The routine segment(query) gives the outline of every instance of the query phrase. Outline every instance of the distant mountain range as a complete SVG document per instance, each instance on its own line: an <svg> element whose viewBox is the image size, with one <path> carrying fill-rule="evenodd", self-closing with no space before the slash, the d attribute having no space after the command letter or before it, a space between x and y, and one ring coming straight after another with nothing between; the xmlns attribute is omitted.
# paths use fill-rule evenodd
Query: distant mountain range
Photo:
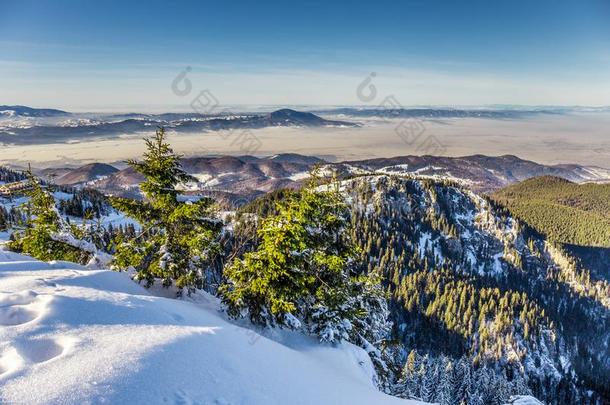
<svg viewBox="0 0 610 405"><path fill-rule="evenodd" d="M98 163L91 163L72 170L67 168L51 169L46 169L43 173L48 178L54 178L56 183L62 185L83 185L109 176L119 171L120 170L108 164Z"/></svg>
<svg viewBox="0 0 610 405"><path fill-rule="evenodd" d="M25 106L17 105L0 105L0 118L5 117L51 117L66 116L71 114L62 110L52 109L45 109L33 108Z"/></svg>
<svg viewBox="0 0 610 405"><path fill-rule="evenodd" d="M508 155L495 157L480 155L460 157L408 156L333 163L314 157L295 154L281 154L263 158L249 156L191 157L182 159L183 168L198 180L185 186L185 193L198 193L202 191L242 203L267 192L283 188L298 187L308 176L309 171L316 165L321 166L323 172L336 171L341 178L365 174L393 174L401 176L416 176L420 178L449 179L460 183L477 192L491 192L512 184L534 177L550 175L566 179L577 183L610 181L610 170L597 167L574 165L545 165ZM95 163L76 168L52 168L39 171L40 175L61 185L93 187L103 192L116 195L135 196L139 193L138 185L144 179L130 168L119 169L107 164Z"/></svg>
<svg viewBox="0 0 610 405"><path fill-rule="evenodd" d="M489 109L479 108L466 109L444 108L396 108L392 107L362 108L346 107L314 110L307 112L284 108L268 113L239 112L231 113L225 111L212 114L201 114L196 112L151 114L135 113L106 114L94 113L74 113L53 109L40 109L23 106L0 106L0 144L28 145L35 144L61 143L71 140L81 140L89 138L115 137L121 135L151 132L157 127L163 127L179 133L193 133L223 130L257 129L272 127L357 127L362 125L354 120L371 118L396 119L407 119L411 118L432 120L437 119L462 118L511 119L525 118L539 114L563 114L572 110L568 108L532 108L528 109L506 108ZM336 120L343 116L348 120Z"/></svg>
<svg viewBox="0 0 610 405"><path fill-rule="evenodd" d="M79 140L90 138L112 137L127 134L150 132L157 127L164 127L170 131L182 133L193 133L223 130L257 129L269 127L356 127L360 125L352 122L329 120L308 112L302 112L289 109L281 109L270 113L230 115L226 114L208 115L192 113L147 114L99 115L75 115L57 110L45 110L31 109L27 110L21 109L6 110L6 117L70 117L64 120L47 120L27 122L0 122L0 143L24 145L46 143L59 143L71 140Z"/></svg>
<svg viewBox="0 0 610 405"><path fill-rule="evenodd" d="M472 155L463 157L411 156L373 159L341 163L338 167L348 172L357 173L361 171L390 173L397 174L412 174L423 176L452 179L462 183L477 192L489 192L534 177L550 175L566 179L577 183L588 182L601 182L610 180L610 170L593 166L585 166L573 164L567 165L544 165L512 155L494 156Z"/></svg>
<svg viewBox="0 0 610 405"><path fill-rule="evenodd" d="M465 109L443 108L387 108L383 107L371 108L360 108L346 107L326 110L317 110L312 112L354 117L371 118L375 117L382 118L411 118L430 119L453 118L476 118L505 119L522 118L534 115L545 114L559 114L565 112L565 110L553 109Z"/></svg>
<svg viewBox="0 0 610 405"><path fill-rule="evenodd" d="M245 156L236 157L230 156L182 158L183 168L198 180L186 185L184 190L185 194L203 192L209 193L221 198L225 197L230 201L243 203L264 193L282 188L298 187L300 181L306 178L310 169L317 164L327 164L323 160L313 157L294 154L282 154L264 158ZM48 168L38 172L42 177L59 185L83 187L91 187L108 194L136 197L139 193L138 185L143 180L142 176L130 168L120 170L110 165L98 163L95 163L76 168Z"/></svg>
<svg viewBox="0 0 610 405"><path fill-rule="evenodd" d="M210 114L203 114L195 112L150 114L138 113L101 114L97 113L85 114L76 114L56 109L36 108L18 105L0 105L0 118L21 117L64 117L69 116L83 118L67 124L72 127L76 124L89 126L106 123L118 124L124 122L128 125L132 121L169 123L188 128L188 122L212 121L207 124L198 124L213 129L217 126L223 128L232 125L225 122L228 118L250 124L255 127L295 125L311 126L328 125L358 125L352 122L326 120L318 115L357 117L364 118L413 118L430 119L453 118L478 118L501 119L523 118L534 115L547 114L563 114L573 112L610 112L610 107L533 107L511 106L493 106L486 108L461 108L439 107L404 108L394 104L388 99L388 104L375 107L341 107L322 109L310 109L306 112L286 108L267 113L240 112L232 113L225 112Z"/></svg>

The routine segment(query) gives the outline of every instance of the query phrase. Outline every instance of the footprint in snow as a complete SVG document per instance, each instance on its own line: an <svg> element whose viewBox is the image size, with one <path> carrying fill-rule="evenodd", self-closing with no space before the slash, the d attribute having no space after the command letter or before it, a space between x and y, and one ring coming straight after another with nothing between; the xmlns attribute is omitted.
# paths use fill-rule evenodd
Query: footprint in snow
<svg viewBox="0 0 610 405"><path fill-rule="evenodd" d="M178 322L183 322L185 318L178 314L172 313L171 316L174 320Z"/></svg>
<svg viewBox="0 0 610 405"><path fill-rule="evenodd" d="M0 295L0 325L5 326L14 326L24 324L33 321L42 315L46 306L45 300L41 299L34 291L29 290L15 294L4 294Z"/></svg>
<svg viewBox="0 0 610 405"><path fill-rule="evenodd" d="M0 379L22 368L28 364L38 364L51 361L63 355L74 345L74 339L67 337L60 337L58 338L29 339L16 342L13 347L9 347L0 354Z"/></svg>
<svg viewBox="0 0 610 405"><path fill-rule="evenodd" d="M42 285L48 287L54 288L56 292L66 291L65 290L65 288L60 288L58 284L48 279L41 278L37 278L39 279L35 279Z"/></svg>
<svg viewBox="0 0 610 405"><path fill-rule="evenodd" d="M17 346L17 350L20 356L32 363L41 363L46 362L60 356L65 352L66 348L65 342L63 342L58 339L32 339L20 342Z"/></svg>

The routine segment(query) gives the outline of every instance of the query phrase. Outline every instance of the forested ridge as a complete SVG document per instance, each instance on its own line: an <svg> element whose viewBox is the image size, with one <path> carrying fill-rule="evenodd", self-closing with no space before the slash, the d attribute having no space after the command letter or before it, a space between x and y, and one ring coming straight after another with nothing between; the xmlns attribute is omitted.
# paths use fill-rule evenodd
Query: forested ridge
<svg viewBox="0 0 610 405"><path fill-rule="evenodd" d="M559 404L598 403L608 396L609 372L607 339L610 326L607 297L610 293L607 282L596 280L558 245L549 242L538 232L492 200L487 200L459 187L455 183L385 176L363 176L342 182L342 192L351 207L351 232L360 249L359 264L368 272L382 272L384 285L389 295L393 332L384 345L390 368L391 393L445 403L500 403L502 396L494 397L495 392L530 393L547 402ZM273 213L278 194L260 199L244 208L241 212ZM417 367L408 365L416 357Z"/></svg>
<svg viewBox="0 0 610 405"><path fill-rule="evenodd" d="M522 373L536 396L552 403L586 403L586 390L577 387L583 382L603 391L608 384L609 372L607 340L609 327L607 299L610 289L607 282L592 281L587 270L574 264L567 255L551 245L527 225L511 217L508 211L451 183L444 184L425 180L378 177L354 182L345 186L353 207L353 233L363 248L362 259L370 271L382 270L391 293L396 337L402 342L402 348L425 350L432 356L440 354L468 357L474 368L483 365L494 368L500 375L514 376ZM580 378L570 377L572 365ZM562 358L571 358L570 367Z"/></svg>
<svg viewBox="0 0 610 405"><path fill-rule="evenodd" d="M509 209L512 214L526 222L555 242L584 246L610 247L610 184L577 184L560 178L549 176L545 176L527 180L500 190L491 196L494 200Z"/></svg>

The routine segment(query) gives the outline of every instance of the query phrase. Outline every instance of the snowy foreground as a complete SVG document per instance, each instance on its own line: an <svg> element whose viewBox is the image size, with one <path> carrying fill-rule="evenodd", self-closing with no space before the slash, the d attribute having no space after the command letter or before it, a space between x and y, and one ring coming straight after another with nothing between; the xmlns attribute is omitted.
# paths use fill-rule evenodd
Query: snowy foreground
<svg viewBox="0 0 610 405"><path fill-rule="evenodd" d="M373 368L365 352L353 345L345 344L335 348L324 346L297 333L282 333L271 340L252 330L227 322L213 297L203 296L192 302L154 296L123 274L104 270L91 270L69 263L44 263L25 256L0 250L0 404L74 403L153 404L412 404L417 402L398 399L377 391L372 382Z"/></svg>

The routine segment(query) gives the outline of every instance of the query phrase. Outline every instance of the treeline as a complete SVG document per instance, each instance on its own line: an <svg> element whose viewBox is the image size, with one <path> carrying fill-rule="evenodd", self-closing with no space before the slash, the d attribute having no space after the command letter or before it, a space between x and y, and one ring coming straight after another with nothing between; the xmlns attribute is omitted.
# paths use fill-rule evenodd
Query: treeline
<svg viewBox="0 0 610 405"><path fill-rule="evenodd" d="M458 405L462 404L477 405L503 405L511 395L533 395L522 375L508 376L487 367L472 368L469 359L463 356L456 359L441 355L437 357L420 353L416 350L411 350L408 356L395 387L395 392L398 396L447 405Z"/></svg>
<svg viewBox="0 0 610 405"><path fill-rule="evenodd" d="M64 215L82 218L99 218L109 213L112 209L107 197L95 190L91 189L79 189L56 187L52 188L72 196L69 198L59 200L58 208Z"/></svg>
<svg viewBox="0 0 610 405"><path fill-rule="evenodd" d="M11 228L22 226L25 225L26 217L23 211L17 207L13 206L7 207L0 205L0 231L6 231Z"/></svg>
<svg viewBox="0 0 610 405"><path fill-rule="evenodd" d="M5 167L0 166L0 182L9 183L24 180L26 179L26 177L23 173L15 171Z"/></svg>

